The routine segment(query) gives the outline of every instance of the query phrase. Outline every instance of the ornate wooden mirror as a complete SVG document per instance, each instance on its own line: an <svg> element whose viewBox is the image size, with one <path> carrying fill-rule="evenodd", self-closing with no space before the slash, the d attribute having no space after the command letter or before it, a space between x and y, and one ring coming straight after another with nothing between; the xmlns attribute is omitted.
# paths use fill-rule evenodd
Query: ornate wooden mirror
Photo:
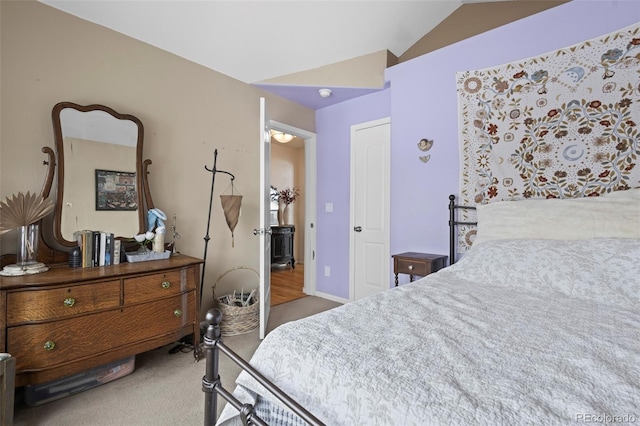
<svg viewBox="0 0 640 426"><path fill-rule="evenodd" d="M121 114L106 106L100 105L81 106L70 102L62 102L55 105L52 111L52 117L57 155L57 194L53 228L53 235L57 243L66 247L77 246L73 233L85 229L110 232L120 237L129 237L144 231L146 210L151 201L144 198L149 193L146 183L146 166L150 161L143 163L142 159L144 127L139 119L131 115Z"/></svg>

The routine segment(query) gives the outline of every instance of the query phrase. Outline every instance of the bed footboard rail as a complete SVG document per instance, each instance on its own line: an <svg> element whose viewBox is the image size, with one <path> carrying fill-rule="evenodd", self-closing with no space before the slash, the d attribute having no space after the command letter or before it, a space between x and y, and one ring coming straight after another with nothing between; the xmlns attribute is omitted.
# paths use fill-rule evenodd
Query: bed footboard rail
<svg viewBox="0 0 640 426"><path fill-rule="evenodd" d="M203 339L203 344L206 360L206 373L202 380L202 389L205 394L205 407L204 426L210 426L215 425L217 418L217 395L219 395L240 412L241 419L244 425L268 425L255 412L255 407L251 404L244 404L230 392L222 387L219 374L219 363L220 351L250 375L293 412L310 425L324 426L324 424L259 372L222 342L220 327L220 323L223 314L217 309L210 309L206 315L206 320L209 325Z"/></svg>

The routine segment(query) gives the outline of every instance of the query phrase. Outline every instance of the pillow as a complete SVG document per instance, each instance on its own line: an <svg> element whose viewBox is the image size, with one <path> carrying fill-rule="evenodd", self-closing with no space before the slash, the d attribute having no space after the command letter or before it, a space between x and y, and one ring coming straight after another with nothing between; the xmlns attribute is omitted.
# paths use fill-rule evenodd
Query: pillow
<svg viewBox="0 0 640 426"><path fill-rule="evenodd" d="M490 240L499 239L525 239L529 238L567 240L581 240L593 238L640 238L640 188L609 193L603 196L568 199L534 199L514 201L501 201L477 206L478 227L474 245Z"/></svg>
<svg viewBox="0 0 640 426"><path fill-rule="evenodd" d="M516 239L487 241L479 246L474 246L455 264L444 270L477 285L519 288L541 292L545 294L561 293L571 297L584 299L622 306L630 306L636 309L640 300L640 239L625 239L603 238L583 240L520 240Z"/></svg>

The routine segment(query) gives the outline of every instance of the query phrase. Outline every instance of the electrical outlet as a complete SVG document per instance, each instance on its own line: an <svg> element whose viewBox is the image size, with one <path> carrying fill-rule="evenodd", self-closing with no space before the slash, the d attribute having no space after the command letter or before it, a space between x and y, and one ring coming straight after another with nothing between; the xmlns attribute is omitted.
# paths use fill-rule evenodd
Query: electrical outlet
<svg viewBox="0 0 640 426"><path fill-rule="evenodd" d="M330 277L331 273L331 271L330 266L325 266L324 269L324 276L329 277Z"/></svg>
<svg viewBox="0 0 640 426"><path fill-rule="evenodd" d="M325 203L325 212L333 212L333 203Z"/></svg>

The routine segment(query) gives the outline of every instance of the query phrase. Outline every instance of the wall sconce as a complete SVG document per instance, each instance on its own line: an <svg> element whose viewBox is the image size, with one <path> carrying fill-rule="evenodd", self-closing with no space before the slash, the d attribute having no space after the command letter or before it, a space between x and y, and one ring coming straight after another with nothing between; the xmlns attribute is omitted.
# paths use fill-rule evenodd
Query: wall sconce
<svg viewBox="0 0 640 426"><path fill-rule="evenodd" d="M277 141L281 143L287 143L293 140L295 136L283 132L271 130L271 136Z"/></svg>

